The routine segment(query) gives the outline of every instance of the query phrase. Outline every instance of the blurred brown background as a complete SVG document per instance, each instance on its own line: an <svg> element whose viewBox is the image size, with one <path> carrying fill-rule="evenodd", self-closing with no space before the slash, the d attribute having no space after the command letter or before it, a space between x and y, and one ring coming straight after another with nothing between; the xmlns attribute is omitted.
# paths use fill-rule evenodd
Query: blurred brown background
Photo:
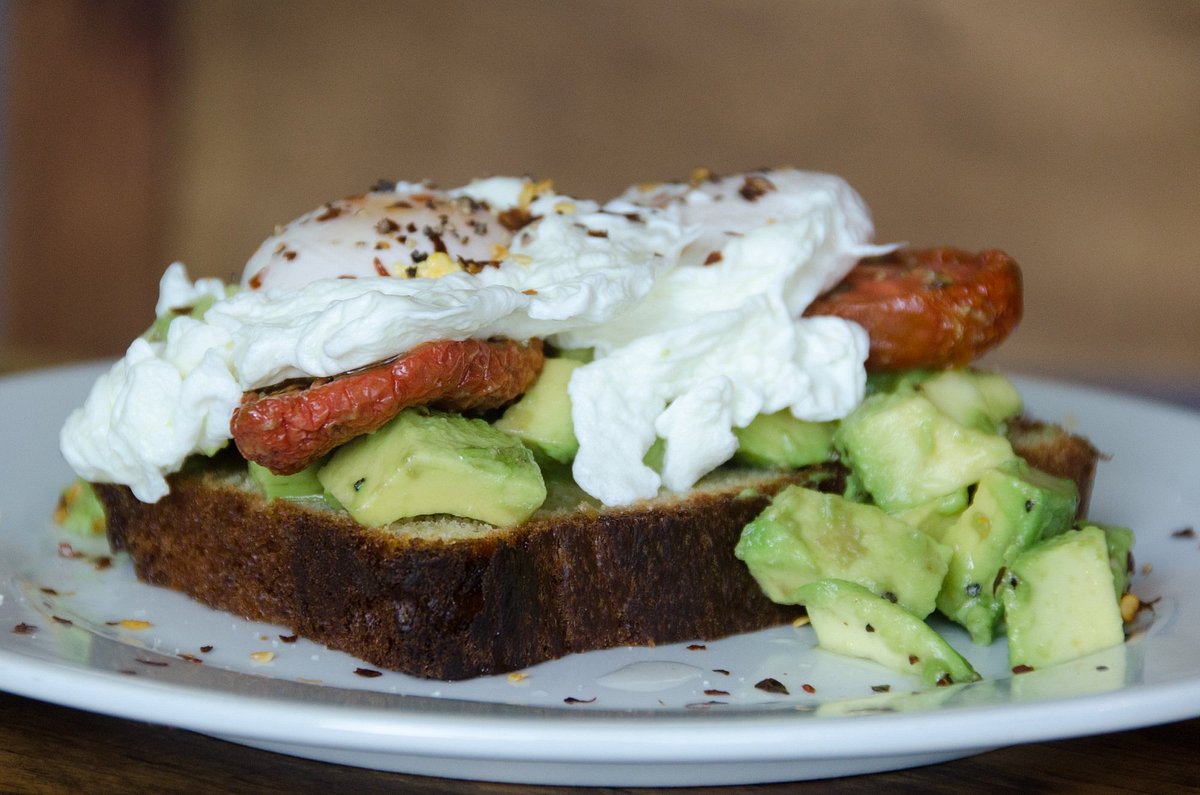
<svg viewBox="0 0 1200 795"><path fill-rule="evenodd" d="M1200 3L1190 0L807 2L716 0L551 2L174 2L48 0L5 4L7 225L1 262L0 347L12 361L116 354L149 323L161 269L178 258L196 275L233 276L272 227L332 198L362 190L380 177L433 180L448 187L488 173L528 173L551 178L562 191L605 198L631 183L684 176L701 164L722 172L782 163L847 176L874 209L879 240L1005 248L1025 265L1026 321L993 362L1030 371L1153 389L1200 388Z"/></svg>

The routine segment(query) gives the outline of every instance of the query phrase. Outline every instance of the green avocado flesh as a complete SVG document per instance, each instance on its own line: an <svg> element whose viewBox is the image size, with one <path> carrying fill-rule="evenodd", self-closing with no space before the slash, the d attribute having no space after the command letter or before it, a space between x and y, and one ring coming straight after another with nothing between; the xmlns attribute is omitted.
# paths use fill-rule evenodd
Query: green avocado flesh
<svg viewBox="0 0 1200 795"><path fill-rule="evenodd" d="M770 414L758 415L747 427L734 429L738 444L735 461L753 466L798 468L830 460L833 448L833 434L837 423L829 422L809 422L795 418L787 410Z"/></svg>
<svg viewBox="0 0 1200 795"><path fill-rule="evenodd" d="M546 484L531 451L515 437L497 429L482 420L412 409L403 412L378 430L354 440L335 451L316 475L320 483L361 525L382 526L404 518L446 513L501 526L517 525L529 517L547 498Z"/></svg>
<svg viewBox="0 0 1200 795"><path fill-rule="evenodd" d="M1058 535L1028 549L1015 559L1000 584L999 593L1005 607L1009 645L1009 662L1012 667L1040 668L1069 660L1119 644L1124 640L1123 625L1109 560L1109 550L1104 532L1095 526Z"/></svg>
<svg viewBox="0 0 1200 795"><path fill-rule="evenodd" d="M536 452L558 463L568 463L573 460L578 449L578 443L573 429L571 401L567 390L572 373L584 362L566 358L546 358L538 378L529 390L494 423L495 427L516 437Z"/></svg>
<svg viewBox="0 0 1200 795"><path fill-rule="evenodd" d="M805 606L821 647L840 654L872 660L897 672L918 675L926 684L945 685L975 681L980 678L969 662L921 619L901 607L855 583L829 578L804 585L795 594Z"/></svg>
<svg viewBox="0 0 1200 795"><path fill-rule="evenodd" d="M796 589L814 581L831 578L854 581L880 595L889 594L904 608L921 617L932 612L946 571L950 550L917 529L891 517L875 506L850 502L839 496L791 485L777 495L761 515L745 527L734 553L745 562L767 596L776 602L797 603Z"/></svg>

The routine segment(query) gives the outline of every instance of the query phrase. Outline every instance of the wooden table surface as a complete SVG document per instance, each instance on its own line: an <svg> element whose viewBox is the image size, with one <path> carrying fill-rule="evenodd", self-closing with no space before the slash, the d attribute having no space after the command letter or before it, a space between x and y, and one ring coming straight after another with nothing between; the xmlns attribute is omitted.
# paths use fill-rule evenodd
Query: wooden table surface
<svg viewBox="0 0 1200 795"><path fill-rule="evenodd" d="M256 750L187 731L79 711L0 692L0 793L116 792L219 792L292 793L312 791L454 793L582 792L577 788L521 786L402 775L322 763ZM1200 718L1126 732L1012 747L938 765L875 775L816 782L691 789L687 792L762 793L802 791L845 792L905 791L918 792L962 792L986 787L1034 792L1200 792ZM29 358L0 355L0 372L25 369ZM629 788L605 788L597 792L662 792Z"/></svg>

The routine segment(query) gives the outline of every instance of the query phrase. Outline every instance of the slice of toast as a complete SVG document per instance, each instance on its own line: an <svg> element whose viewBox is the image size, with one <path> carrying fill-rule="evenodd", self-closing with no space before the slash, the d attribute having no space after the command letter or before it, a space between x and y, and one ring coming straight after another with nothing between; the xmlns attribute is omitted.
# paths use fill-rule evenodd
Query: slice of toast
<svg viewBox="0 0 1200 795"><path fill-rule="evenodd" d="M171 477L171 493L157 504L140 503L125 486L96 485L107 510L110 544L129 553L140 580L179 590L208 605L248 618L289 626L299 634L382 667L422 677L453 680L506 672L573 653L608 647L710 639L785 623L803 610L770 602L733 552L743 526L763 510L773 493L794 482L833 492L844 488L844 469L833 463L791 472L722 468L684 495L670 494L626 508L601 509L568 484L557 484L544 508L521 526L503 529L447 516L408 521L381 528L366 528L320 501L266 500L249 480L239 458L229 456ZM1015 425L1014 449L1034 466L1078 482L1082 496L1088 493L1099 454L1087 441L1051 426L1024 421Z"/></svg>

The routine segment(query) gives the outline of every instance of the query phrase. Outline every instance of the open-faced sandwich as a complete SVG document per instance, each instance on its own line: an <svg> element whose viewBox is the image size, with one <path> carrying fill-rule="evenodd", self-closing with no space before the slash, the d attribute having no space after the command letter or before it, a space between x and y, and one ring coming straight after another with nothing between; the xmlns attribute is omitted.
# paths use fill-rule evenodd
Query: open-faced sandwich
<svg viewBox="0 0 1200 795"><path fill-rule="evenodd" d="M276 230L249 260L239 284L190 279L178 262L164 273L154 324L101 379L61 432L62 453L81 478L63 512L71 522L95 495L113 549L127 551L140 578L249 618L273 622L382 667L443 680L498 673L590 649L713 638L787 622L807 612L824 647L874 659L941 684L974 678L972 666L923 622L936 609L985 643L1007 630L1013 666L1039 667L1123 640L1118 600L1126 590L1131 533L1081 522L1099 453L1086 440L1024 416L1021 399L1007 379L969 366L1010 332L1021 316L1021 271L1005 253L876 246L869 212L856 192L834 176L783 169L636 187L606 204L555 194L548 182L494 177L448 191L425 184L380 183L366 193L329 203Z"/></svg>

